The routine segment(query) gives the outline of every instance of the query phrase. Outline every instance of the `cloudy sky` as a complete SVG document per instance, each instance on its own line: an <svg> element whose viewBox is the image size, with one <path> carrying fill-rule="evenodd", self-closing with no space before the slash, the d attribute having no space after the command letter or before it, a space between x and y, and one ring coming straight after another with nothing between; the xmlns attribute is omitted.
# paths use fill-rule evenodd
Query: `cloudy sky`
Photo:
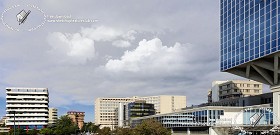
<svg viewBox="0 0 280 135"><path fill-rule="evenodd" d="M86 111L86 121L94 121L94 100L98 97L120 97L162 95L187 95L187 105L198 104L207 101L207 91L211 86L211 82L215 80L222 80L239 79L238 77L227 73L220 73L219 68L219 0L176 0L170 1L152 0L140 0L136 1L124 0L108 0L104 1L86 0L81 1L71 0L61 0L35 1L5 0L0 2L1 19L0 32L0 115L5 115L5 87L48 87L50 94L50 106L58 108L60 116L70 110ZM23 9L31 12L24 24L18 25L16 14ZM60 20L66 19L87 20L92 20L92 22L77 23L79 22L50 22L55 19Z"/></svg>

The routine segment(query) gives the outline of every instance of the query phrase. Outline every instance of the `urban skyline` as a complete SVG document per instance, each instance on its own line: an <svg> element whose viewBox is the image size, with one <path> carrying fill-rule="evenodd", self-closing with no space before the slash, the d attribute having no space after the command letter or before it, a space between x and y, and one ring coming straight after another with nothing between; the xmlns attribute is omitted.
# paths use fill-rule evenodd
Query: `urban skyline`
<svg viewBox="0 0 280 135"><path fill-rule="evenodd" d="M142 1L138 3L125 1L119 2L112 2L110 7L107 3L88 0L80 4L75 1L60 1L54 6L52 2L44 2L24 1L38 6L49 15L69 15L77 17L97 19L100 21L92 24L74 23L70 24L60 23L47 23L42 28L32 32L17 32L11 31L4 26L0 26L1 55L0 60L0 80L0 109L5 107L5 87L48 87L50 94L50 106L58 109L61 116L70 110L77 110L86 112L85 121L93 121L94 112L93 108L94 100L98 97L129 97L134 95L141 96L166 95L186 95L188 106L201 103L207 102L207 91L211 86L211 82L217 80L226 80L239 79L241 78L227 73L220 73L219 68L219 44L219 0L208 1L202 0L175 1L171 2L149 1ZM26 5L23 1L0 1L0 12L15 4ZM5 109L0 110L0 116L5 116ZM129 6L122 8L118 8L124 2ZM31 13L24 25L28 25L28 21L32 19ZM85 10L78 10L77 7L84 7ZM92 11L92 13L85 13L85 11Z"/></svg>

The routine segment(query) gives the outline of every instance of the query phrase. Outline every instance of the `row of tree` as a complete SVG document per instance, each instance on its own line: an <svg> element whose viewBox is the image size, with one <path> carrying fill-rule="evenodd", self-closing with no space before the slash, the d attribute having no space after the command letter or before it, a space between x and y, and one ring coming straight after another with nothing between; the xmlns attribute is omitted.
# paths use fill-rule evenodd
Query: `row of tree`
<svg viewBox="0 0 280 135"><path fill-rule="evenodd" d="M105 127L101 129L100 130L100 126L90 122L85 124L81 130L79 130L78 126L72 122L71 118L67 116L61 116L57 121L57 122L54 126L50 126L46 128L44 128L40 130L36 130L34 129L27 132L25 130L21 129L16 129L16 134L19 135L35 135L39 134L48 135L68 135L80 133L85 133L89 132L92 133L96 133L99 135L108 135L112 134L117 135L171 135L171 131L165 128L158 122L152 119L143 121L142 123L138 125L134 128L117 128L111 131L110 127ZM13 135L14 133L14 129L10 130L9 135Z"/></svg>

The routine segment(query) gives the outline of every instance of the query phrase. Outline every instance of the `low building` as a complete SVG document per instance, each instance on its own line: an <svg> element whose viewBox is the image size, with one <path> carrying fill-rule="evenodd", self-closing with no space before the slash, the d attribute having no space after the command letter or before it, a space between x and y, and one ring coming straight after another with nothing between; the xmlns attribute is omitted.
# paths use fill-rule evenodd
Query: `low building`
<svg viewBox="0 0 280 135"><path fill-rule="evenodd" d="M269 104L273 103L273 93L269 92L271 93L266 93L258 95L252 96L243 97L239 98L227 99L216 102L214 102L206 104L206 105L213 106L249 106L265 104Z"/></svg>
<svg viewBox="0 0 280 135"><path fill-rule="evenodd" d="M49 125L53 125L57 123L56 122L58 118L57 111L58 111L57 108L49 108L48 117L49 115L48 123Z"/></svg>
<svg viewBox="0 0 280 135"><path fill-rule="evenodd" d="M73 123L74 123L80 128L78 129L82 129L82 128L84 124L84 120L85 112L72 111L68 111L67 114L67 116L71 118Z"/></svg>
<svg viewBox="0 0 280 135"><path fill-rule="evenodd" d="M150 119L154 119L161 123L165 127L172 130L173 133L188 133L190 134L197 133L213 135L224 135L235 132L236 133L241 132L240 128L248 131L268 131L274 127L273 122L273 115L272 104L264 104L262 105L249 106L243 107L221 106L209 106L188 108L188 109L178 112L140 117L136 118L132 118L131 122L131 126L134 127L141 123L144 120Z"/></svg>
<svg viewBox="0 0 280 135"><path fill-rule="evenodd" d="M262 94L262 88L263 90L262 83L261 83L251 80L233 80L229 81L215 81L212 83L212 87L210 92L208 94L208 99L210 99L210 95L212 96L208 103L213 102L217 102L221 100L224 100L236 98L251 96Z"/></svg>
<svg viewBox="0 0 280 135"><path fill-rule="evenodd" d="M6 125L5 125L7 117L5 116L1 118L0 121L0 133L8 133L10 129L11 128L6 127Z"/></svg>

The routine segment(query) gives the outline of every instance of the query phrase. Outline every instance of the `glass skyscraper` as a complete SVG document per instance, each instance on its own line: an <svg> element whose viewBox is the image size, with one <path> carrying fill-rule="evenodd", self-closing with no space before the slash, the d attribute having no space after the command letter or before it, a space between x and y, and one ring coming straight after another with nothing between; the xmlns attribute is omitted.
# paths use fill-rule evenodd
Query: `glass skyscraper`
<svg viewBox="0 0 280 135"><path fill-rule="evenodd" d="M279 32L280 26L280 2L277 0L220 0L220 9L221 37L221 46L220 65L221 71L225 71L234 67L244 64L248 62L271 54L280 50L280 30Z"/></svg>

